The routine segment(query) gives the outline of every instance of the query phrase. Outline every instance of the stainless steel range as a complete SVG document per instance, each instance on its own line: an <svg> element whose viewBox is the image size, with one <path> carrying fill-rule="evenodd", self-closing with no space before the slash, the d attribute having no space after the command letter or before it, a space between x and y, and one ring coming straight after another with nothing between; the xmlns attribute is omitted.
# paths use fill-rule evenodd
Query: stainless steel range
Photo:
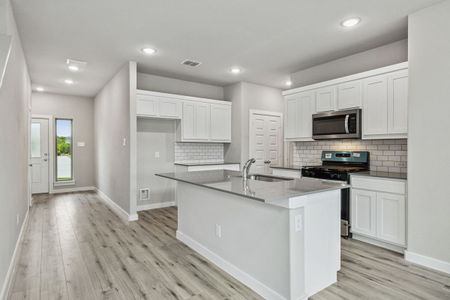
<svg viewBox="0 0 450 300"><path fill-rule="evenodd" d="M307 177L329 180L350 182L350 174L356 172L369 171L369 152L363 151L357 151L353 152L345 151L323 151L321 157L322 165L314 166L306 166L301 169L302 176ZM350 192L348 188L341 191L341 235L346 238L351 237L350 230L351 225L350 222Z"/></svg>

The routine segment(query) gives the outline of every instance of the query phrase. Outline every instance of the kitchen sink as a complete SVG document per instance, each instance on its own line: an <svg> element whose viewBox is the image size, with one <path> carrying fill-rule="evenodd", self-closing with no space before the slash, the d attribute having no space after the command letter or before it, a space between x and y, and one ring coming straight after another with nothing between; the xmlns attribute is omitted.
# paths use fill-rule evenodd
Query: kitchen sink
<svg viewBox="0 0 450 300"><path fill-rule="evenodd" d="M293 180L293 178L279 177L274 176L266 175L253 174L248 176L248 179L260 181L271 182L276 182L289 181Z"/></svg>

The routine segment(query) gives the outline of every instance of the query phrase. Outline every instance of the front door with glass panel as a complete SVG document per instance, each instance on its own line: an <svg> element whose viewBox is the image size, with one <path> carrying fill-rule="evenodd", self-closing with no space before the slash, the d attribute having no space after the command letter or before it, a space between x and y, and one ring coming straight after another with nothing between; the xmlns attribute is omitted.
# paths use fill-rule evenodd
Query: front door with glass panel
<svg viewBox="0 0 450 300"><path fill-rule="evenodd" d="M30 152L31 170L32 192L33 194L38 193L49 193L49 123L48 119L33 118L31 124L31 143Z"/></svg>

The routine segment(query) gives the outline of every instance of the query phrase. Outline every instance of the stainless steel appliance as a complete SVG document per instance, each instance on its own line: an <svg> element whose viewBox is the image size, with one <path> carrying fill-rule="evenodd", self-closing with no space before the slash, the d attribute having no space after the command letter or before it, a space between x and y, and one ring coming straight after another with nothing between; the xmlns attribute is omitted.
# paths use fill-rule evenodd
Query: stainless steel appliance
<svg viewBox="0 0 450 300"><path fill-rule="evenodd" d="M357 139L361 138L361 109L356 109L352 110L321 113L313 115L313 127L312 131L313 139L319 140L328 139L349 139L347 138Z"/></svg>
<svg viewBox="0 0 450 300"><path fill-rule="evenodd" d="M350 182L350 173L365 171L369 170L369 152L361 151L356 152L338 151L323 151L321 157L322 165L314 166L304 166L301 171L303 177L309 177L321 179L330 180ZM351 237L350 230L351 225L350 220L350 193L349 189L343 189L341 192L341 236L346 238Z"/></svg>

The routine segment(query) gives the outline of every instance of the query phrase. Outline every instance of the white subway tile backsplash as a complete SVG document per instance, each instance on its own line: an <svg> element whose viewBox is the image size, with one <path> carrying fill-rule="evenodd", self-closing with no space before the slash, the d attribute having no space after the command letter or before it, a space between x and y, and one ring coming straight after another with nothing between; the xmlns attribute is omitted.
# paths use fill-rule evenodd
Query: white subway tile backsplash
<svg viewBox="0 0 450 300"><path fill-rule="evenodd" d="M395 140L344 140L326 141L298 142L293 145L293 164L296 166L316 165L321 164L321 154L323 150L344 151L370 151L370 168L375 171L394 172L407 172L407 139L397 139Z"/></svg>
<svg viewBox="0 0 450 300"><path fill-rule="evenodd" d="M220 162L224 160L224 145L216 143L175 143L175 162L182 162L203 161L201 162L209 161Z"/></svg>

